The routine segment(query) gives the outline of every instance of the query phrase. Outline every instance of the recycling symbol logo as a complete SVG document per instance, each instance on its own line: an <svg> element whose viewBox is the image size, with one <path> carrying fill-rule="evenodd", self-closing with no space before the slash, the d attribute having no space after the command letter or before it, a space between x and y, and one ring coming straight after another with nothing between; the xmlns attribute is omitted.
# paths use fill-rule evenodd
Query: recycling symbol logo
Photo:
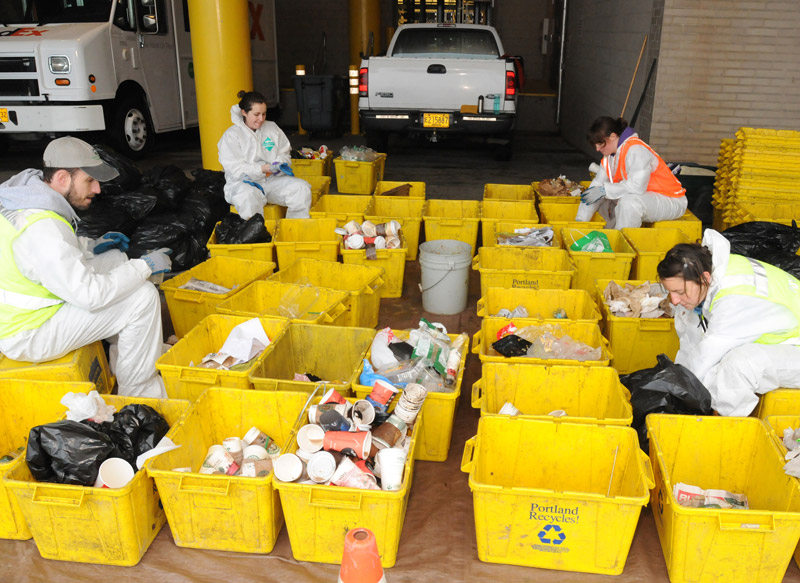
<svg viewBox="0 0 800 583"><path fill-rule="evenodd" d="M563 543L566 538L566 536L559 525L553 524L546 524L538 534L538 537L542 543L546 544L559 545Z"/></svg>

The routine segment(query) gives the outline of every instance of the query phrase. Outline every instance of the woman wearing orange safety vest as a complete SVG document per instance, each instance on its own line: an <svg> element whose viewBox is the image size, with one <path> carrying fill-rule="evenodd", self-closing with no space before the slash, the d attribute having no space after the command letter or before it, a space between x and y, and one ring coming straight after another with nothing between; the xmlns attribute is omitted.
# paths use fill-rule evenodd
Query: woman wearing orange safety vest
<svg viewBox="0 0 800 583"><path fill-rule="evenodd" d="M605 116L595 120L588 132L587 138L603 156L602 163L589 187L582 195L576 221L588 221L597 210L606 220L606 228L640 227L642 223L678 219L685 213L687 206L685 190L666 164L657 153L638 137L623 118L615 119Z"/></svg>

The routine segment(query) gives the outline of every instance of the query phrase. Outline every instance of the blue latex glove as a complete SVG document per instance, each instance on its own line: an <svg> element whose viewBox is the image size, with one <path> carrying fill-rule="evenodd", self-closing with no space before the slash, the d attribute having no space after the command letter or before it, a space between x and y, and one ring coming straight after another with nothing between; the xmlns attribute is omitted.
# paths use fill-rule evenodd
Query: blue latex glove
<svg viewBox="0 0 800 583"><path fill-rule="evenodd" d="M270 164L270 175L278 175L282 173L290 176L294 176L294 174L290 164L285 162L281 162L275 161Z"/></svg>
<svg viewBox="0 0 800 583"><path fill-rule="evenodd" d="M172 253L172 250L167 247L151 252L141 257L142 260L146 262L151 271L151 275L154 275L169 272L171 269L171 261L168 255Z"/></svg>
<svg viewBox="0 0 800 583"><path fill-rule="evenodd" d="M265 194L264 188L259 184L255 182L248 179L242 179L243 182L258 189L262 194Z"/></svg>
<svg viewBox="0 0 800 583"><path fill-rule="evenodd" d="M598 185L587 189L581 194L581 203L588 205L592 205L598 202L606 196L605 190L602 185Z"/></svg>
<svg viewBox="0 0 800 583"><path fill-rule="evenodd" d="M112 249L118 249L123 252L128 251L130 239L122 233L118 232L109 232L95 240L95 244L92 250L95 255L98 255Z"/></svg>
<svg viewBox="0 0 800 583"><path fill-rule="evenodd" d="M285 174L290 176L294 176L293 170L292 169L289 163L281 163L279 167L280 171Z"/></svg>

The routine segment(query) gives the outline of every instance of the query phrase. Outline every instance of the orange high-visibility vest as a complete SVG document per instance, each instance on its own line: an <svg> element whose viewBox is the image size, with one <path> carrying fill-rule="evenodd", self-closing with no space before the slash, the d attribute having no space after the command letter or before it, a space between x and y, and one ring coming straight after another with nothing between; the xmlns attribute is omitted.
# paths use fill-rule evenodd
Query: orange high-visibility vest
<svg viewBox="0 0 800 583"><path fill-rule="evenodd" d="M660 156L641 139L631 136L622 143L619 147L616 154L618 160L615 174L612 177L607 157L603 158L602 163L610 182L615 183L628 179L625 161L628 150L632 145L641 145L648 149L657 159L658 165L655 171L651 173L647 188L647 191L670 197L678 198L684 195L686 191Z"/></svg>

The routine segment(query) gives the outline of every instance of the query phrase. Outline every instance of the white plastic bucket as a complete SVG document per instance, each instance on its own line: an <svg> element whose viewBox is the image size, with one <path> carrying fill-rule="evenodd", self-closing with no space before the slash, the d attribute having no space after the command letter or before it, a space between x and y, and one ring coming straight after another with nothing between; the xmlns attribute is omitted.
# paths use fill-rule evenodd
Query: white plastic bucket
<svg viewBox="0 0 800 583"><path fill-rule="evenodd" d="M419 260L421 268L421 285L423 310L434 314L445 315L458 314L466 309L467 303L469 273L472 256L471 244L456 240L442 239L423 243L419 247Z"/></svg>

